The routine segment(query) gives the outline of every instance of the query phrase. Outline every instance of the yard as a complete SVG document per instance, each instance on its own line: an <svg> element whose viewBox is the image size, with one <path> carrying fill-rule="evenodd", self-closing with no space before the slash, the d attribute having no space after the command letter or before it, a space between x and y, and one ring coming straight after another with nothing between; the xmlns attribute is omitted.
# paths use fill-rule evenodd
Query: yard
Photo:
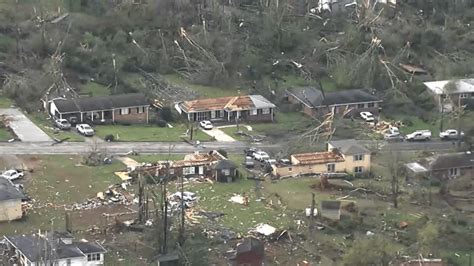
<svg viewBox="0 0 474 266"><path fill-rule="evenodd" d="M155 125L103 125L95 126L96 135L104 139L108 135L112 135L115 137L115 141L166 141L164 142L182 141L185 133L187 130L185 124L172 124L173 128L167 127L159 127ZM207 141L211 141L211 137L200 131L195 128L195 133L192 140Z"/></svg>
<svg viewBox="0 0 474 266"><path fill-rule="evenodd" d="M13 138L13 137L10 131L6 128L2 126L0 126L0 142L5 141L7 141Z"/></svg>
<svg viewBox="0 0 474 266"><path fill-rule="evenodd" d="M183 87L187 89L191 90L195 92L202 98L213 98L229 96L235 96L239 94L236 88L225 88L206 86L194 84L191 83L184 78L177 74L171 74L167 75L164 75L165 80L173 85ZM250 92L243 89L240 91L240 95L244 95Z"/></svg>
<svg viewBox="0 0 474 266"><path fill-rule="evenodd" d="M108 87L92 81L89 81L81 86L80 89L81 93L91 94L89 95L95 97L98 96L105 96L110 95L110 91Z"/></svg>
<svg viewBox="0 0 474 266"><path fill-rule="evenodd" d="M72 129L69 131L58 130L53 127L53 123L46 113L40 112L36 112L27 114L25 115L42 130L51 137L58 140L66 139L71 142L80 142L84 141L84 137L79 134Z"/></svg>
<svg viewBox="0 0 474 266"><path fill-rule="evenodd" d="M10 99L4 96L2 92L0 92L0 108L10 108L13 103Z"/></svg>

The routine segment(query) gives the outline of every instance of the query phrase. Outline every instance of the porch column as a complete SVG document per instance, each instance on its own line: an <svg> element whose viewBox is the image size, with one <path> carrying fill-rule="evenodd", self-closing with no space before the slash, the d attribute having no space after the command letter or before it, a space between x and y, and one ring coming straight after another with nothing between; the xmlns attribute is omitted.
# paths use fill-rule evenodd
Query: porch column
<svg viewBox="0 0 474 266"><path fill-rule="evenodd" d="M80 122L83 122L83 112L80 112Z"/></svg>
<svg viewBox="0 0 474 266"><path fill-rule="evenodd" d="M115 122L115 116L114 118L115 110L116 109L112 109L112 122Z"/></svg>
<svg viewBox="0 0 474 266"><path fill-rule="evenodd" d="M92 110L91 115L91 121L94 121L94 113Z"/></svg>
<svg viewBox="0 0 474 266"><path fill-rule="evenodd" d="M270 108L271 118L272 123L274 120L274 109L272 108Z"/></svg>
<svg viewBox="0 0 474 266"><path fill-rule="evenodd" d="M104 118L104 112L102 109L101 114L101 122L105 121Z"/></svg>
<svg viewBox="0 0 474 266"><path fill-rule="evenodd" d="M63 114L59 113L59 118L62 119L62 115Z"/></svg>
<svg viewBox="0 0 474 266"><path fill-rule="evenodd" d="M231 112L227 112L228 116L227 122L228 121L230 121L230 116Z"/></svg>
<svg viewBox="0 0 474 266"><path fill-rule="evenodd" d="M147 107L143 107L146 111L146 122L148 125L149 119L149 108Z"/></svg>
<svg viewBox="0 0 474 266"><path fill-rule="evenodd" d="M188 113L187 114L188 121L191 121L191 115L192 114Z"/></svg>

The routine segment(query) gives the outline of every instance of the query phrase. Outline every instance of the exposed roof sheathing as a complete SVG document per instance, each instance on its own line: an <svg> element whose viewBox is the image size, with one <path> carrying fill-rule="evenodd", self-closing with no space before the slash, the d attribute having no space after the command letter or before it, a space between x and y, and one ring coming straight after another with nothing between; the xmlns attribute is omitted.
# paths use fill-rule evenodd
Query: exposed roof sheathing
<svg viewBox="0 0 474 266"><path fill-rule="evenodd" d="M296 165L303 165L318 164L334 162L339 162L344 161L344 159L339 153L331 152L314 152L316 153L311 153L295 154L291 155L292 157L298 161Z"/></svg>
<svg viewBox="0 0 474 266"><path fill-rule="evenodd" d="M219 110L236 111L256 109L261 108L275 108L275 105L262 96L260 95L247 95L243 96L224 97L216 98L200 99L189 101L180 102L180 106L182 110L188 113L191 112L198 112Z"/></svg>

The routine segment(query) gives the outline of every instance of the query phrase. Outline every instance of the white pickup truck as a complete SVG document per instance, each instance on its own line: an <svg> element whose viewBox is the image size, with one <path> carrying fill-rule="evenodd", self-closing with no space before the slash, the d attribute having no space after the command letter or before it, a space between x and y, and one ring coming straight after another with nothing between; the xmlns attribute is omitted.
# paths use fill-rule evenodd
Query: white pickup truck
<svg viewBox="0 0 474 266"><path fill-rule="evenodd" d="M427 130L418 130L414 132L405 136L405 139L408 141L427 141L431 139L431 131Z"/></svg>

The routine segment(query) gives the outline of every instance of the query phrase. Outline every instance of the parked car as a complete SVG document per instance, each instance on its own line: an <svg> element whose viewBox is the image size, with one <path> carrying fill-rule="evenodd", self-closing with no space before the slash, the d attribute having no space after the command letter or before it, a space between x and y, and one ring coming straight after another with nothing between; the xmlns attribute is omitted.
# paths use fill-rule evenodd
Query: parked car
<svg viewBox="0 0 474 266"><path fill-rule="evenodd" d="M402 141L403 139L402 135L400 133L398 128L396 127L390 127L388 131L384 134L384 139L388 141Z"/></svg>
<svg viewBox="0 0 474 266"><path fill-rule="evenodd" d="M210 130L214 128L213 127L212 122L207 120L204 120L200 122L200 126L204 129L206 130Z"/></svg>
<svg viewBox="0 0 474 266"><path fill-rule="evenodd" d="M245 156L253 157L254 153L258 150L255 148L248 148L244 149L244 152Z"/></svg>
<svg viewBox="0 0 474 266"><path fill-rule="evenodd" d="M264 162L265 160L270 159L269 155L265 152L260 150L258 151L256 151L253 155L254 159L260 161L260 162Z"/></svg>
<svg viewBox="0 0 474 266"><path fill-rule="evenodd" d="M22 171L14 169L11 169L4 172L0 175L2 177L12 181L15 180L19 179L23 177L24 177L24 173Z"/></svg>
<svg viewBox="0 0 474 266"><path fill-rule="evenodd" d="M292 162L288 159L279 159L278 162L283 165L290 165L291 163Z"/></svg>
<svg viewBox="0 0 474 266"><path fill-rule="evenodd" d="M85 136L93 136L95 134L94 130L90 125L86 124L77 124L76 127L77 131L81 134Z"/></svg>
<svg viewBox="0 0 474 266"><path fill-rule="evenodd" d="M454 129L448 129L440 133L439 136L442 140L454 140L458 139L458 131ZM464 136L464 132L461 131L460 133L460 137L463 138Z"/></svg>
<svg viewBox="0 0 474 266"><path fill-rule="evenodd" d="M253 168L255 166L255 162L253 161L252 157L248 156L245 157L244 166L247 168Z"/></svg>
<svg viewBox="0 0 474 266"><path fill-rule="evenodd" d="M362 112L361 111L360 116L364 121L369 122L374 122L375 119L372 113L368 112Z"/></svg>
<svg viewBox="0 0 474 266"><path fill-rule="evenodd" d="M418 130L410 134L406 135L405 139L408 141L426 141L430 140L431 136L431 131L427 130Z"/></svg>
<svg viewBox="0 0 474 266"><path fill-rule="evenodd" d="M71 128L71 124L65 119L55 119L54 121L54 125L58 128L62 130L70 130Z"/></svg>

